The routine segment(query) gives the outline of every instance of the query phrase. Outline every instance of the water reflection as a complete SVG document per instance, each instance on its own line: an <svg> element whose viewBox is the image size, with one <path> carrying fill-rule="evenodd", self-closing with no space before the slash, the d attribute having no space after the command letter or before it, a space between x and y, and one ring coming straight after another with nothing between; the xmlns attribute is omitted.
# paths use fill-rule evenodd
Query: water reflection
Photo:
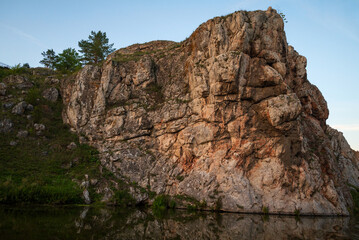
<svg viewBox="0 0 359 240"><path fill-rule="evenodd" d="M359 219L344 217L323 217L319 218L307 217L298 218L286 216L272 216L266 217L259 215L246 215L223 213L219 214L204 212L199 213L183 211L167 212L162 215L155 215L148 210L111 208L67 207L18 207L0 206L0 239L123 239L253 239L359 239Z"/></svg>

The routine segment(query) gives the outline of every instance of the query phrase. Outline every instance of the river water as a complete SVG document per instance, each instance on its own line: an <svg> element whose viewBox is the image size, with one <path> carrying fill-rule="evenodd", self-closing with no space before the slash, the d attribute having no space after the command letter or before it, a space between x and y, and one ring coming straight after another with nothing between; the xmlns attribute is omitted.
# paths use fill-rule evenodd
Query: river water
<svg viewBox="0 0 359 240"><path fill-rule="evenodd" d="M148 210L135 209L76 207L15 206L0 206L0 239L8 240L17 239L31 240L54 239L84 239L88 240L107 239L219 239L265 239L269 240L286 239L359 239L359 218L349 217L297 217L287 216L223 213L201 212L190 212L183 210L169 211L155 214Z"/></svg>

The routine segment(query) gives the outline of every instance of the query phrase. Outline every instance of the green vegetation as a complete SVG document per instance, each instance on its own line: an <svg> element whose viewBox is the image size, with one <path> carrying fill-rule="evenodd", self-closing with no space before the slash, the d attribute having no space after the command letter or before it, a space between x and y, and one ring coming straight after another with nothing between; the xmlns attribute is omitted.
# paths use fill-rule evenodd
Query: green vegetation
<svg viewBox="0 0 359 240"><path fill-rule="evenodd" d="M81 63L81 59L77 51L73 48L68 48L64 50L63 51L63 52L57 55L53 49L49 49L45 52L41 52L44 58L39 62L49 68L54 69L55 71L55 69L62 73L70 73L76 71L80 69L82 65Z"/></svg>
<svg viewBox="0 0 359 240"><path fill-rule="evenodd" d="M31 72L30 71L28 68L21 66L21 64L18 64L16 65L10 69L8 69L0 68L0 80L8 76L13 75L27 74Z"/></svg>
<svg viewBox="0 0 359 240"><path fill-rule="evenodd" d="M126 190L117 190L114 195L113 198L115 204L122 207L131 206L135 205L135 201L131 194Z"/></svg>
<svg viewBox="0 0 359 240"><path fill-rule="evenodd" d="M71 48L67 48L61 53L57 56L55 66L58 71L63 72L73 72L80 69L82 65L81 63L81 59L79 55L75 49Z"/></svg>
<svg viewBox="0 0 359 240"><path fill-rule="evenodd" d="M269 213L269 210L267 206L263 206L262 209L262 213L266 215L270 214Z"/></svg>
<svg viewBox="0 0 359 240"><path fill-rule="evenodd" d="M114 56L113 61L117 62L124 63L132 61L136 61L135 62L141 59L142 56L147 55L152 53L154 52L139 51L137 51L131 54L126 54L116 53L115 58Z"/></svg>
<svg viewBox="0 0 359 240"><path fill-rule="evenodd" d="M100 165L97 150L85 144L80 144L77 136L69 131L69 127L63 124L61 115L62 109L62 101L50 102L41 97L41 92L50 86L45 81L45 75L32 75L30 70L19 67L12 69L0 69L1 78L16 73L21 73L34 83L34 87L24 92L15 88L10 84L8 88L13 96L9 101L17 103L19 98L23 98L27 102L33 105L33 111L26 111L24 115L15 115L11 113L11 109L6 109L1 103L0 110L0 119L6 118L11 119L13 126L10 132L0 134L0 203L31 203L54 204L65 204L82 203L82 190L78 184L85 179L85 173L92 179L99 179L103 178L98 169ZM45 128L40 135L34 129L34 123L44 124ZM17 137L17 132L27 130L29 135L25 137ZM74 150L66 148L71 142L75 142L77 146ZM14 140L17 144L13 146L9 144ZM89 192L94 192L90 185Z"/></svg>
<svg viewBox="0 0 359 240"><path fill-rule="evenodd" d="M25 177L21 183L13 183L10 176L6 181L0 185L0 203L12 204L15 203L26 203L49 204L73 204L82 203L83 201L81 198L81 189L73 182L67 179L57 178L59 179L48 179L48 182L45 184L40 184L36 182L32 183L28 182Z"/></svg>
<svg viewBox="0 0 359 240"><path fill-rule="evenodd" d="M46 67L53 69L57 68L56 67L57 60L57 56L54 50L52 49L48 49L45 53L45 51L40 54L44 57L43 58L40 62L42 64Z"/></svg>
<svg viewBox="0 0 359 240"><path fill-rule="evenodd" d="M216 202L214 210L219 211L221 210L223 205L222 203L222 199L223 198L219 197Z"/></svg>
<svg viewBox="0 0 359 240"><path fill-rule="evenodd" d="M192 197L185 195L175 195L174 198L178 204L178 205L183 206L184 206L190 211L194 211L207 209L207 202L204 200L199 201L196 199Z"/></svg>
<svg viewBox="0 0 359 240"><path fill-rule="evenodd" d="M288 22L286 18L286 15L282 12L279 11L278 13L282 18L285 23L289 23Z"/></svg>
<svg viewBox="0 0 359 240"><path fill-rule="evenodd" d="M350 188L351 186L351 191L350 191L352 196L354 205L352 211L355 215L359 214L359 188L356 187L352 185L349 185Z"/></svg>
<svg viewBox="0 0 359 240"><path fill-rule="evenodd" d="M88 38L88 40L82 40L78 42L79 47L81 48L80 52L84 54L82 59L85 63L86 64L96 64L104 60L106 56L116 50L112 48L114 44L109 44L109 40L107 37L105 32L97 31L99 32L91 31L91 33Z"/></svg>
<svg viewBox="0 0 359 240"><path fill-rule="evenodd" d="M184 176L179 175L175 177L177 178L176 179L181 182L182 181L184 180Z"/></svg>
<svg viewBox="0 0 359 240"><path fill-rule="evenodd" d="M107 55L116 50L112 48L113 44L108 44L109 40L106 36L105 32L98 31L98 32L91 31L91 34L89 35L88 40L82 40L78 42L80 48L80 52L84 54L81 57L79 54L74 48L67 48L61 53L57 55L53 49L49 49L41 53L44 58L39 62L46 67L55 70L57 70L62 73L68 73L76 71L80 69L82 65L82 61L85 64L97 64L103 61ZM29 68L28 64L24 64L23 67L25 68Z"/></svg>
<svg viewBox="0 0 359 240"><path fill-rule="evenodd" d="M158 195L154 200L153 204L152 205L152 209L155 210L164 210L170 208L175 208L176 203L172 200L171 199L168 195Z"/></svg>

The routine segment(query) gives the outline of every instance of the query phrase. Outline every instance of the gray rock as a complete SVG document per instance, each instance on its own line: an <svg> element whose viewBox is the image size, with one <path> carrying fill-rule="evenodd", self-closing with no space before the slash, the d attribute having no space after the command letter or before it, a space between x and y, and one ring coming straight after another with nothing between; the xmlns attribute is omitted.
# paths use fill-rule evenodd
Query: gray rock
<svg viewBox="0 0 359 240"><path fill-rule="evenodd" d="M22 115L24 112L28 104L24 101L21 101L21 102L14 106L12 110L12 112L13 114Z"/></svg>
<svg viewBox="0 0 359 240"><path fill-rule="evenodd" d="M83 197L85 201L86 204L90 204L91 202L90 195L87 189L86 188L83 192Z"/></svg>
<svg viewBox="0 0 359 240"><path fill-rule="evenodd" d="M3 106L5 109L9 109L13 107L14 103L12 102L6 102L8 103L4 103Z"/></svg>
<svg viewBox="0 0 359 240"><path fill-rule="evenodd" d="M19 138L24 138L28 136L28 131L24 130L20 130L17 134L16 136Z"/></svg>
<svg viewBox="0 0 359 240"><path fill-rule="evenodd" d="M15 141L10 141L10 146L16 146L17 144L17 142Z"/></svg>
<svg viewBox="0 0 359 240"><path fill-rule="evenodd" d="M6 94L6 84L1 82L0 85L0 96L5 96Z"/></svg>
<svg viewBox="0 0 359 240"><path fill-rule="evenodd" d="M86 138L82 136L79 136L79 142L80 144L84 144L88 142Z"/></svg>
<svg viewBox="0 0 359 240"><path fill-rule="evenodd" d="M57 84L61 81L59 79L53 76L49 76L45 78L45 83L53 84Z"/></svg>
<svg viewBox="0 0 359 240"><path fill-rule="evenodd" d="M46 129L45 125L41 124L39 124L35 123L34 126L34 130L35 128L36 135L40 136L42 135L44 130Z"/></svg>
<svg viewBox="0 0 359 240"><path fill-rule="evenodd" d="M34 108L32 104L28 104L26 107L26 110L29 111L33 111Z"/></svg>
<svg viewBox="0 0 359 240"><path fill-rule="evenodd" d="M73 150L77 148L77 146L75 142L71 142L67 147L68 150Z"/></svg>
<svg viewBox="0 0 359 240"><path fill-rule="evenodd" d="M90 183L91 186L95 186L98 182L98 180L96 179L92 179L91 178Z"/></svg>
<svg viewBox="0 0 359 240"><path fill-rule="evenodd" d="M88 188L90 183L89 182L88 180L81 182L80 187L84 188Z"/></svg>
<svg viewBox="0 0 359 240"><path fill-rule="evenodd" d="M4 79L4 83L5 82L9 84L15 84L15 85L24 83L28 81L28 78L20 75L12 75L7 77Z"/></svg>
<svg viewBox="0 0 359 240"><path fill-rule="evenodd" d="M33 87L34 86L33 83L32 83L28 81L17 85L16 84L16 88L17 88L21 90L24 89L28 89Z"/></svg>
<svg viewBox="0 0 359 240"><path fill-rule="evenodd" d="M6 133L10 132L13 126L13 121L12 123L11 119L2 119L4 120L0 120L0 133Z"/></svg>
<svg viewBox="0 0 359 240"><path fill-rule="evenodd" d="M58 90L57 89L52 87L53 88L49 88L43 91L42 96L47 100L52 102L56 102L58 98L59 94Z"/></svg>
<svg viewBox="0 0 359 240"><path fill-rule="evenodd" d="M46 129L45 125L41 124L34 123L36 124L34 124L35 131L42 131Z"/></svg>

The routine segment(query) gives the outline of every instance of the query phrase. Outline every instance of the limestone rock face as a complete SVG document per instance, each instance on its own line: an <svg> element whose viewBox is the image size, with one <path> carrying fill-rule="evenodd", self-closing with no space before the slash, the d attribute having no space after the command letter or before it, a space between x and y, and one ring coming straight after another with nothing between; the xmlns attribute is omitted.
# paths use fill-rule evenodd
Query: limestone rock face
<svg viewBox="0 0 359 240"><path fill-rule="evenodd" d="M201 201L206 201L208 207L237 212L261 212L264 208L273 213L330 214L348 214L348 209L352 204L348 183L359 187L358 156L350 148L341 133L325 125L329 112L325 100L319 90L307 80L306 59L287 44L282 17L270 8L266 11L236 12L224 17L218 17L205 22L186 40L180 43L161 41L138 44L119 50L109 56L102 66L85 66L75 78L63 82L61 92L65 106L63 113L63 120L80 134L84 134L91 145L96 146L100 152L102 164L112 171L158 193L173 195L187 195Z"/></svg>

